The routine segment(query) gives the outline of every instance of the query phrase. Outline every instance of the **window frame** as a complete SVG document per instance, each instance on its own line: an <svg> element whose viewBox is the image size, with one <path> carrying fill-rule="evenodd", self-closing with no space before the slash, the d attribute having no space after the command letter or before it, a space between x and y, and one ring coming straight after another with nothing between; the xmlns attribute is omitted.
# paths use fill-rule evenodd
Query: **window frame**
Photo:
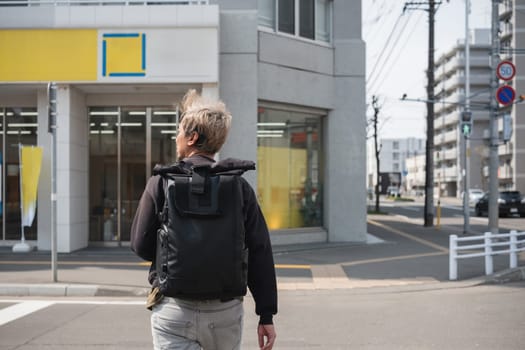
<svg viewBox="0 0 525 350"><path fill-rule="evenodd" d="M279 0L271 0L273 3L273 27L262 24L258 16L258 30L277 34L312 43L313 42L325 46L332 47L333 41L333 0L314 0L314 6L313 21L314 39L306 37L300 35L300 0L294 0L294 34L279 30ZM317 25L317 17L319 1L325 1L327 6L328 15L329 21L328 25L330 29L328 35L328 41L321 39L318 34Z"/></svg>

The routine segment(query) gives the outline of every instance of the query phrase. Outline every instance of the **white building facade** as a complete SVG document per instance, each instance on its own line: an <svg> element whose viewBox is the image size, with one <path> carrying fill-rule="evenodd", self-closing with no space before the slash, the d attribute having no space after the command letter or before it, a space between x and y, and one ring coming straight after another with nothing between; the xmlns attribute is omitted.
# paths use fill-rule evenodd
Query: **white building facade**
<svg viewBox="0 0 525 350"><path fill-rule="evenodd" d="M460 130L462 113L465 107L465 46L463 42L458 42L458 44L439 58L435 65L436 87L436 95L434 127L435 162L434 175L436 194L455 197L460 195L463 190L463 171L465 167L461 144L465 138ZM472 113L472 131L469 136L467 146L470 188L477 188L486 190L488 186L488 179L485 174L488 163L488 150L485 136L489 126L489 113L488 108L490 101L489 87L490 83L490 29L477 29L472 31L470 50L470 109Z"/></svg>
<svg viewBox="0 0 525 350"><path fill-rule="evenodd" d="M426 158L425 154L420 154L422 155L413 156L406 159L407 174L406 179L406 184L409 194L413 196L424 196L425 183L426 179L425 177L426 169Z"/></svg>
<svg viewBox="0 0 525 350"><path fill-rule="evenodd" d="M525 21L523 14L525 11L525 0L504 0L499 4L500 26L500 34L501 60L508 60L512 62L516 68L516 76L509 82L519 96L525 94L525 58L521 52L525 45ZM499 158L499 163L498 176L500 189L509 189L518 190L525 194L525 105L522 103L517 103L510 107L503 109L501 114L510 113L512 122L512 135L510 141L500 145L498 150ZM503 132L503 123L502 118L499 118L498 125L499 134L502 136ZM502 80L499 85L503 84Z"/></svg>
<svg viewBox="0 0 525 350"><path fill-rule="evenodd" d="M380 173L396 173L400 174L400 184L403 191L409 191L411 187L407 187L406 177L410 173L405 159L419 155L424 154L425 150L425 140L418 138L400 138L398 139L379 139L378 144L380 148L379 158L380 162ZM375 186L377 173L377 164L375 156L375 146L372 138L367 144L367 188L371 188Z"/></svg>
<svg viewBox="0 0 525 350"><path fill-rule="evenodd" d="M361 36L361 1L327 0L292 1L276 0L203 0L197 1L120 2L103 1L92 4L64 1L58 7L49 2L22 1L0 8L0 46L11 54L0 57L0 116L2 120L2 229L0 245L9 245L20 238L20 209L18 144L42 146L43 157L38 196L38 213L33 225L25 228L26 239L40 250L50 250L51 220L51 136L48 132L48 112L47 83L53 80L58 85L57 148L57 227L59 252L69 252L92 245L126 245L129 241L129 230L140 196L154 164L174 162L176 152L174 138L178 123L178 103L189 87L224 101L234 116L232 130L219 158L233 157L257 161L257 171L245 175L256 191L275 243L294 243L320 241L342 241L365 242L366 236L365 155L361 148L365 143L365 46Z"/></svg>

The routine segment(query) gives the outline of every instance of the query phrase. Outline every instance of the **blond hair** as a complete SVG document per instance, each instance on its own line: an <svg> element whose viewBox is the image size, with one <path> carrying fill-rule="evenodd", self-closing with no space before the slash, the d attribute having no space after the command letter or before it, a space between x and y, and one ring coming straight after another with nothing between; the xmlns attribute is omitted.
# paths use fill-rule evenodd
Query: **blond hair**
<svg viewBox="0 0 525 350"><path fill-rule="evenodd" d="M182 117L179 127L183 130L186 135L190 135L193 132L198 132L199 138L195 146L200 151L210 154L214 154L218 152L224 143L230 129L232 116L226 108L225 104L219 100L213 100L202 97L195 89L190 89L183 98L181 103Z"/></svg>

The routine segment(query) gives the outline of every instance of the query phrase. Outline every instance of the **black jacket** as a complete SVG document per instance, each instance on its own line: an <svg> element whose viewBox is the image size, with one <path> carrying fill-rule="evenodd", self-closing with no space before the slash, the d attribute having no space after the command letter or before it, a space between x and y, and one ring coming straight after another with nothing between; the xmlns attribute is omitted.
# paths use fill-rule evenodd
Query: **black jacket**
<svg viewBox="0 0 525 350"><path fill-rule="evenodd" d="M244 223L246 231L246 242L249 252L248 275L248 286L254 298L256 306L256 314L260 316L260 324L272 324L272 315L277 314L277 293L275 273L272 251L269 234L265 220L256 199L256 195L251 187L242 177ZM160 226L158 214L163 208L165 196L164 191L164 183L159 175L150 178L142 195L131 228L131 248L139 257L152 262L149 275L149 281L154 287L157 282L157 277L155 265L157 230ZM204 156L196 155L184 160L196 165L212 164L214 160Z"/></svg>

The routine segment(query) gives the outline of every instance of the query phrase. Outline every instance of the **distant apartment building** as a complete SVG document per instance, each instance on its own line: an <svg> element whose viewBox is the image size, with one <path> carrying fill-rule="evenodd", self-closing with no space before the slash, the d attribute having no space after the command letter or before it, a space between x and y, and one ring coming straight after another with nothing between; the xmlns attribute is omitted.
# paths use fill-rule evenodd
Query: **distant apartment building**
<svg viewBox="0 0 525 350"><path fill-rule="evenodd" d="M465 49L464 40L460 41L450 50L444 54L436 61L435 68L436 83L435 88L436 102L434 106L435 115L434 124L434 182L436 195L445 196L459 196L463 190L463 182L462 172L465 167L461 144L464 137L460 129L462 113L465 107ZM476 29L471 32L470 49L470 109L472 113L473 126L467 145L469 188L487 189L488 183L488 146L486 142L487 131L489 127L489 114L488 107L490 100L489 86L490 82L490 29Z"/></svg>
<svg viewBox="0 0 525 350"><path fill-rule="evenodd" d="M420 196L424 195L425 181L425 173L426 157L424 153L423 154L410 157L406 159L407 174L405 180L407 191L412 195Z"/></svg>
<svg viewBox="0 0 525 350"><path fill-rule="evenodd" d="M525 0L504 0L499 3L500 33L500 44L501 52L500 59L512 61L516 68L516 76L512 79L511 84L518 96L525 94L525 57L522 52L525 47ZM505 189L514 189L525 193L525 104L518 103L508 107L502 112L511 114L513 132L510 141L505 144L501 144L498 149L499 159L499 164L498 175L500 188ZM501 136L503 129L503 124L500 117L498 127Z"/></svg>
<svg viewBox="0 0 525 350"><path fill-rule="evenodd" d="M406 162L407 158L423 154L425 150L425 140L418 138L407 138L403 139L379 139L380 151L380 173L387 174L400 174L399 184L404 192L408 189L406 186L406 177L408 173ZM376 163L374 143L372 140L368 143L367 152L367 187L370 188L376 184L377 163Z"/></svg>

